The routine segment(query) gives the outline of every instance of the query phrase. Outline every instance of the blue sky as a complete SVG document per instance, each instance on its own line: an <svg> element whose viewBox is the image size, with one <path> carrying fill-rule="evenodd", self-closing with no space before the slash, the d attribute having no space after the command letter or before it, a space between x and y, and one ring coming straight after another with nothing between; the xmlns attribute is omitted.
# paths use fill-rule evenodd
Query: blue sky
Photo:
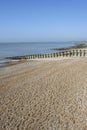
<svg viewBox="0 0 87 130"><path fill-rule="evenodd" d="M26 41L24 42L31 41L56 41L66 41L79 40L84 41L82 40L87 40L87 0L0 0L0 42L21 42Z"/></svg>

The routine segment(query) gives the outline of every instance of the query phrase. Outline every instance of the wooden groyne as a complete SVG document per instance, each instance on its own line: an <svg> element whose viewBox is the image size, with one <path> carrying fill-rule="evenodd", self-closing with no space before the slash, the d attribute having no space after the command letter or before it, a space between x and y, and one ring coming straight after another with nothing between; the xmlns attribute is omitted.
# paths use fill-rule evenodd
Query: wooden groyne
<svg viewBox="0 0 87 130"><path fill-rule="evenodd" d="M30 55L25 58L28 59L34 59L47 58L51 58L64 57L86 57L87 55L87 51L85 50L72 50L70 51L63 51L49 54L42 54Z"/></svg>
<svg viewBox="0 0 87 130"><path fill-rule="evenodd" d="M49 54L37 54L31 55L21 56L7 57L7 59L18 60L29 59L33 60L31 59L39 59L43 58L41 59L46 58L55 58L68 57L87 57L87 50L73 50L69 51L63 51Z"/></svg>

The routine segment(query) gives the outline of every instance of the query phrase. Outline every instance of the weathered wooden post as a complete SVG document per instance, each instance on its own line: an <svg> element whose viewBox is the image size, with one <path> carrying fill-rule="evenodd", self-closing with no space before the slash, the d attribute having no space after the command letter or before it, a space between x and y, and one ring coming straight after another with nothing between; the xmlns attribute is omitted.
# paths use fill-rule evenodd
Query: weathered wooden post
<svg viewBox="0 0 87 130"><path fill-rule="evenodd" d="M86 54L86 51L84 49L83 51L83 56L87 55Z"/></svg>
<svg viewBox="0 0 87 130"><path fill-rule="evenodd" d="M70 58L72 54L72 53L70 50Z"/></svg>
<svg viewBox="0 0 87 130"><path fill-rule="evenodd" d="M50 55L51 59L52 57L52 52Z"/></svg>
<svg viewBox="0 0 87 130"><path fill-rule="evenodd" d="M55 52L55 56L56 58L56 54Z"/></svg>
<svg viewBox="0 0 87 130"><path fill-rule="evenodd" d="M42 58L42 54L40 54L40 58Z"/></svg>
<svg viewBox="0 0 87 130"><path fill-rule="evenodd" d="M48 59L50 57L48 53Z"/></svg>
<svg viewBox="0 0 87 130"><path fill-rule="evenodd" d="M45 58L47 58L47 54L45 54Z"/></svg>
<svg viewBox="0 0 87 130"><path fill-rule="evenodd" d="M68 56L68 51L66 51L66 56Z"/></svg>
<svg viewBox="0 0 87 130"><path fill-rule="evenodd" d="M64 58L64 55L65 57L64 51L62 53Z"/></svg>
<svg viewBox="0 0 87 130"><path fill-rule="evenodd" d="M31 55L30 54L30 59L32 59Z"/></svg>
<svg viewBox="0 0 87 130"><path fill-rule="evenodd" d="M56 53L54 53L54 57L56 57Z"/></svg>
<svg viewBox="0 0 87 130"><path fill-rule="evenodd" d="M38 55L36 55L36 58L38 58Z"/></svg>
<svg viewBox="0 0 87 130"><path fill-rule="evenodd" d="M75 51L73 49L72 55L73 53L73 57L75 55Z"/></svg>
<svg viewBox="0 0 87 130"><path fill-rule="evenodd" d="M40 59L40 55L39 53L39 57Z"/></svg>
<svg viewBox="0 0 87 130"><path fill-rule="evenodd" d="M42 58L42 54L41 53L40 58Z"/></svg>
<svg viewBox="0 0 87 130"><path fill-rule="evenodd" d="M44 54L42 54L42 58L44 58Z"/></svg>
<svg viewBox="0 0 87 130"><path fill-rule="evenodd" d="M45 57L44 53L43 55L43 59Z"/></svg>
<svg viewBox="0 0 87 130"><path fill-rule="evenodd" d="M76 50L76 56L78 56L78 50Z"/></svg>
<svg viewBox="0 0 87 130"><path fill-rule="evenodd" d="M40 59L42 56L42 54L40 54Z"/></svg>
<svg viewBox="0 0 87 130"><path fill-rule="evenodd" d="M37 55L35 55L35 58L37 58Z"/></svg>
<svg viewBox="0 0 87 130"><path fill-rule="evenodd" d="M34 59L36 59L36 53L34 56Z"/></svg>
<svg viewBox="0 0 87 130"><path fill-rule="evenodd" d="M58 57L58 53L56 53L56 57Z"/></svg>
<svg viewBox="0 0 87 130"><path fill-rule="evenodd" d="M40 59L42 55L40 53Z"/></svg>
<svg viewBox="0 0 87 130"><path fill-rule="evenodd" d="M82 50L80 50L80 58L82 55Z"/></svg>
<svg viewBox="0 0 87 130"><path fill-rule="evenodd" d="M57 58L58 57L58 53L56 53Z"/></svg>

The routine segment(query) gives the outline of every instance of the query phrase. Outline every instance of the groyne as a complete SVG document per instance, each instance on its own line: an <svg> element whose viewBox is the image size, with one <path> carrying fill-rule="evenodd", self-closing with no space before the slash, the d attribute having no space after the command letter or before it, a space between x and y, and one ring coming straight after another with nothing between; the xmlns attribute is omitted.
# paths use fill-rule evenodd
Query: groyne
<svg viewBox="0 0 87 130"><path fill-rule="evenodd" d="M28 59L35 59L48 58L54 58L67 57L87 57L87 50L85 49L86 50L81 49L83 50L76 50L62 51L54 53L46 54L35 54L23 56L7 57L9 59L16 60L19 59L17 60Z"/></svg>
<svg viewBox="0 0 87 130"><path fill-rule="evenodd" d="M57 58L62 57L86 57L87 55L87 51L85 50L73 50L69 51L63 51L49 54L40 54L34 55L30 55L24 58L30 59L34 59L47 58L55 58L59 57Z"/></svg>

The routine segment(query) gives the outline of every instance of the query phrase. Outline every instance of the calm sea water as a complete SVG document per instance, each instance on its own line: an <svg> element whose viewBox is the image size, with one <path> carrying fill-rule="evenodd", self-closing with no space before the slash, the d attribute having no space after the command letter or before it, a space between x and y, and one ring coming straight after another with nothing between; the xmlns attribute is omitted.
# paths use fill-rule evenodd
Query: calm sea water
<svg viewBox="0 0 87 130"><path fill-rule="evenodd" d="M46 43L42 42L28 42L30 43L26 42L28 43L0 43L0 63L5 62L6 62L6 58L5 60L6 57L15 56L19 56L31 54L49 53L55 52L55 51L51 49L55 48L66 47L74 45L74 43L72 42L44 42Z"/></svg>

